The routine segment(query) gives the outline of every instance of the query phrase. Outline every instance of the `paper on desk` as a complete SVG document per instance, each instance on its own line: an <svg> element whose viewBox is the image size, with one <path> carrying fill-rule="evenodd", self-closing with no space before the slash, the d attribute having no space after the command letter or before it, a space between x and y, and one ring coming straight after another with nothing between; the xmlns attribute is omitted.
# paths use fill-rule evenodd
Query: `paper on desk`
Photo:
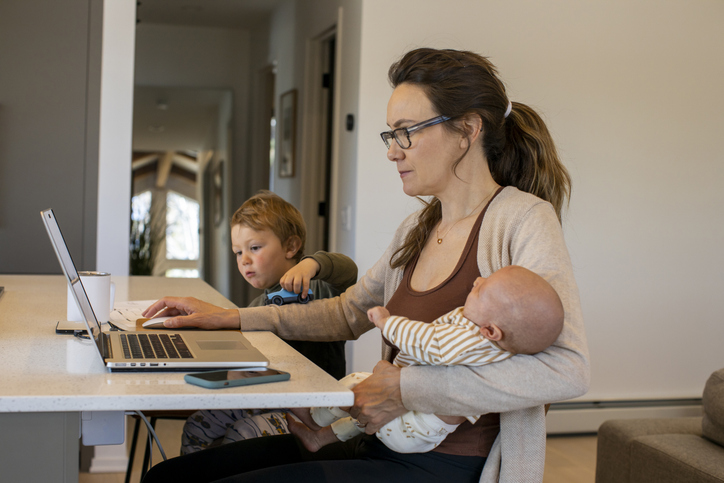
<svg viewBox="0 0 724 483"><path fill-rule="evenodd" d="M130 330L132 331L137 329L137 323L138 319L149 320L142 315L144 310L154 303L156 299L152 300L132 301L120 302L116 302L113 310L110 315L110 322L122 330ZM164 320L171 317L158 317L153 320Z"/></svg>

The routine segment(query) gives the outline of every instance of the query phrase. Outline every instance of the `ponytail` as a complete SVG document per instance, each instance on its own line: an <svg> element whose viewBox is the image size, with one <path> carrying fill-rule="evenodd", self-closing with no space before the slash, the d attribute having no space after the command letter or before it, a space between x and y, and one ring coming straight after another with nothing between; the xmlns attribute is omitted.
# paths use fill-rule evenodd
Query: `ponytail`
<svg viewBox="0 0 724 483"><path fill-rule="evenodd" d="M552 204L560 221L562 217L562 210L570 198L571 190L571 181L569 173L560 161L552 138L544 122L536 112L527 105L515 102L509 116L505 119L504 126L505 131L504 144L500 155L488 158L489 168L495 181L502 186L514 186L521 190L532 194Z"/></svg>

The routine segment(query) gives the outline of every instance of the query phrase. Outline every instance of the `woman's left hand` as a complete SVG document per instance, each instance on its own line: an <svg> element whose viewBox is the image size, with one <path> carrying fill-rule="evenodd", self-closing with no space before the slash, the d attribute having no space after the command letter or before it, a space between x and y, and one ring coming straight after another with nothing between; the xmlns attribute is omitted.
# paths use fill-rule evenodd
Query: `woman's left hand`
<svg viewBox="0 0 724 483"><path fill-rule="evenodd" d="M373 434L387 423L409 411L403 405L401 397L400 380L401 369L385 361L380 361L375 367L372 375L354 387L355 401L354 406L349 409L349 413L364 427L366 434Z"/></svg>

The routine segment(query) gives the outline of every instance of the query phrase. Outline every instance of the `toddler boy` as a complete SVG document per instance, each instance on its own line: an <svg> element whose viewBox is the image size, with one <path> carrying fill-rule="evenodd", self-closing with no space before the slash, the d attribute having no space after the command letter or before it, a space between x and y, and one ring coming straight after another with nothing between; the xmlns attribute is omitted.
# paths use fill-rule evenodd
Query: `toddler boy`
<svg viewBox="0 0 724 483"><path fill-rule="evenodd" d="M252 307L264 305L268 294L283 288L291 292L306 294L311 288L314 300L338 296L357 281L357 266L348 256L320 251L311 256L303 256L306 234L306 227L300 212L293 206L271 191L261 191L243 204L234 214L230 222L232 247L240 273L253 287L265 290L263 294L253 300L248 306ZM288 433L285 410L232 409L196 411L187 421L183 430L181 454L187 454L215 445L261 436ZM284 341L338 380L345 375L344 341L329 342Z"/></svg>

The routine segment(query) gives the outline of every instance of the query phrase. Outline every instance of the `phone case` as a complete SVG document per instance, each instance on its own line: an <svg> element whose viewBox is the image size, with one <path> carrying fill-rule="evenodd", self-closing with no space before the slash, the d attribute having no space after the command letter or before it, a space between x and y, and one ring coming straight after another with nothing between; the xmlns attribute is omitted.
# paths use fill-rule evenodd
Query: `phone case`
<svg viewBox="0 0 724 483"><path fill-rule="evenodd" d="M73 334L77 332L83 335L87 335L87 332L85 324L81 322L63 321L57 321L55 332L58 334Z"/></svg>
<svg viewBox="0 0 724 483"><path fill-rule="evenodd" d="M216 381L212 381L199 377L208 373L193 373L185 374L184 380L188 383L211 389L217 389L229 387L267 383L285 381L290 379L290 374L286 372L277 370L279 374L261 376L239 379L224 379Z"/></svg>

